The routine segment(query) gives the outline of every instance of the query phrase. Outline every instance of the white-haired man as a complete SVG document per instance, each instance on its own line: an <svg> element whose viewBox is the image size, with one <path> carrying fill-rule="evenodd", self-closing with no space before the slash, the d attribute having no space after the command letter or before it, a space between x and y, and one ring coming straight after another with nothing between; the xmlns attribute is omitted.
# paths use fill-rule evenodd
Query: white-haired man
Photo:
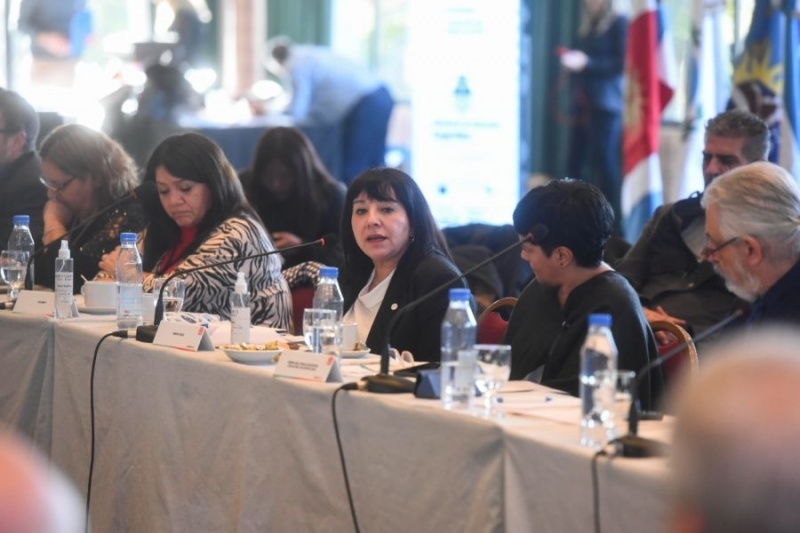
<svg viewBox="0 0 800 533"><path fill-rule="evenodd" d="M702 202L706 212L706 231L707 243L703 255L725 279L727 287L739 297L753 303L747 321L751 323L782 321L800 323L800 219L800 189L792 176L779 166L765 162L757 162L734 169L713 181L706 190Z"/></svg>

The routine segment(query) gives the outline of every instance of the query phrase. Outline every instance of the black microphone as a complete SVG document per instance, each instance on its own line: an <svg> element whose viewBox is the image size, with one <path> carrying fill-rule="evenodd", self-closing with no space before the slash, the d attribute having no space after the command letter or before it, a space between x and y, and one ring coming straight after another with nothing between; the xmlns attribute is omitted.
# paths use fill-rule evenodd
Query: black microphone
<svg viewBox="0 0 800 533"><path fill-rule="evenodd" d="M152 343L159 325L163 318L164 310L163 298L165 289L169 282L176 277L190 273L210 268L262 257L293 250L313 246L333 246L339 240L335 234L328 234L319 239L301 244L251 255L224 260L217 262L205 264L199 266L181 270L177 270L163 280L155 305L154 324L147 326L138 326L136 332L136 341Z"/></svg>
<svg viewBox="0 0 800 533"><path fill-rule="evenodd" d="M449 287L455 282L463 279L479 269L518 247L530 239L526 237L520 239L492 256L468 269L459 275L434 288L424 295L406 305L395 313L388 325L384 340L381 361L380 374L362 378L368 391L376 393L392 393L413 392L414 383L406 379L389 374L390 350L390 341L391 333L401 317Z"/></svg>
<svg viewBox="0 0 800 533"><path fill-rule="evenodd" d="M133 190L107 206L52 241L48 244L42 246L32 252L28 260L27 267L28 274L26 277L24 287L27 290L32 290L33 278L30 274L32 265L35 257L45 252L53 245L59 245L60 241L85 228L99 217L117 207L121 204L133 198L142 198L156 193L156 186L154 181L148 181L139 185Z"/></svg>
<svg viewBox="0 0 800 533"><path fill-rule="evenodd" d="M691 344L702 341L727 326L734 321L746 315L746 310L740 308L724 319L705 330L693 339L682 343L649 363L638 372L631 384L631 403L629 413L629 426L628 435L610 441L622 452L623 457L632 457L639 458L665 455L665 446L657 441L644 438L638 436L638 424L640 416L638 404L639 388L642 381L651 371L682 352Z"/></svg>

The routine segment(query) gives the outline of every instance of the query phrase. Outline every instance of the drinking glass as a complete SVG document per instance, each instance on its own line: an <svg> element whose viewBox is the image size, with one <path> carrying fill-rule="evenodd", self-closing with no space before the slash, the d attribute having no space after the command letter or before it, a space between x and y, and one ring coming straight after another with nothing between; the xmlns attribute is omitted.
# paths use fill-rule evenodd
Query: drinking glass
<svg viewBox="0 0 800 533"><path fill-rule="evenodd" d="M163 298L163 307L164 313L163 317L165 321L176 321L182 308L185 295L185 279L175 278L168 282L164 289ZM156 278L153 284L153 292L157 298L163 284L163 278Z"/></svg>
<svg viewBox="0 0 800 533"><path fill-rule="evenodd" d="M498 418L503 415L496 410L497 398L497 393L509 379L510 373L511 347L507 345L491 344L477 344L473 347L476 354L475 385L482 394L483 400L483 409L480 414L486 418Z"/></svg>
<svg viewBox="0 0 800 533"><path fill-rule="evenodd" d="M0 276L9 285L8 298L11 302L16 299L20 290L23 286L25 281L26 275L28 256L28 252L5 250L0 253Z"/></svg>
<svg viewBox="0 0 800 533"><path fill-rule="evenodd" d="M306 308L304 311L303 322L303 332L305 341L313 353L329 353L332 347L335 351L337 332L336 311L331 309Z"/></svg>

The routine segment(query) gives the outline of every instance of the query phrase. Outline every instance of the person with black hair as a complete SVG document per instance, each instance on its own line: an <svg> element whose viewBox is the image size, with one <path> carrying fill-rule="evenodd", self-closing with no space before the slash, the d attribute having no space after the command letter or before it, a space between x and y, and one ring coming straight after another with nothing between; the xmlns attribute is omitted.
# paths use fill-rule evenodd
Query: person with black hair
<svg viewBox="0 0 800 533"><path fill-rule="evenodd" d="M282 248L312 241L328 234L340 235L339 229L344 203L345 187L331 176L320 160L311 142L301 130L289 127L269 128L259 140L251 168L239 173L248 199L260 215L276 246ZM332 266L340 266L342 259L341 246L326 246L301 249L284 254L284 269L306 261L316 261Z"/></svg>
<svg viewBox="0 0 800 533"><path fill-rule="evenodd" d="M612 317L612 330L618 350L618 368L637 371L657 357L656 342L644 316L636 294L628 282L602 260L605 245L611 234L614 218L613 210L599 189L591 184L572 180L558 180L530 191L520 200L513 214L514 228L529 240L523 244L521 255L529 264L536 278L524 289L511 315L505 341L512 346L511 379L530 379L575 395L579 394L580 351L588 329L588 315L596 313L609 313ZM643 406L648 409L661 391L661 375L656 370L644 381L639 393Z"/></svg>
<svg viewBox="0 0 800 533"><path fill-rule="evenodd" d="M26 214L30 216L30 229L38 247L43 231L43 208L47 199L46 189L38 182L41 172L41 160L35 148L40 126L38 115L32 106L17 93L0 89L0 251L5 249L13 228L13 215Z"/></svg>
<svg viewBox="0 0 800 533"><path fill-rule="evenodd" d="M259 218L246 199L238 177L218 145L200 134L187 133L167 138L157 147L148 161L143 180L155 182L158 197L142 198L149 224L141 237L145 290L152 290L154 278L207 264L269 251L274 248ZM230 318L230 298L239 271L244 272L250 289L252 323L287 329L292 327L292 303L288 285L281 274L281 261L278 254L262 257L188 273L184 277L186 285L183 309L192 312L214 313L226 320ZM109 276L113 276L116 253L104 256L101 266Z"/></svg>
<svg viewBox="0 0 800 533"><path fill-rule="evenodd" d="M344 297L345 321L358 323L359 341L365 341L373 353L382 353L391 320L403 307L460 274L451 257L445 240L420 189L411 177L399 170L390 168L375 168L363 172L351 184L347 192L342 220L342 241L345 257L340 283ZM391 332L390 344L397 349L411 351L416 360L435 361L440 360L440 329L449 301L448 291L443 290L410 313L405 313ZM464 280L453 281L453 287L466 287Z"/></svg>

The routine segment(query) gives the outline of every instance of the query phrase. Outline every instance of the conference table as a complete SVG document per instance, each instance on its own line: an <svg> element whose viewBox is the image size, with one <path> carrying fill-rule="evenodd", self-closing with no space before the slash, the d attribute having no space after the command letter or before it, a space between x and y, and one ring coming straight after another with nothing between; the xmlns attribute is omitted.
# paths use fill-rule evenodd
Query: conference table
<svg viewBox="0 0 800 533"><path fill-rule="evenodd" d="M354 531L333 426L331 405L337 385L274 377L274 365L244 365L231 361L222 351L188 352L111 336L98 349L94 389L96 444L92 479L91 518L94 531ZM592 450L578 446L578 399L535 384L517 382L502 392L503 419L486 420L469 414L442 410L438 401L419 399L408 394L376 395L354 390L336 394L336 410L355 511L361 531L477 531L583 532L593 529ZM28 436L84 493L87 485L91 443L90 376L93 353L101 337L115 328L109 317L88 317L63 321L2 311L0 315L0 419ZM669 509L668 459L631 459L602 457L597 462L599 515L603 531L657 531L666 529ZM375 371L376 364L347 359L341 367L346 382ZM642 423L642 434L668 442L671 434L671 419Z"/></svg>

